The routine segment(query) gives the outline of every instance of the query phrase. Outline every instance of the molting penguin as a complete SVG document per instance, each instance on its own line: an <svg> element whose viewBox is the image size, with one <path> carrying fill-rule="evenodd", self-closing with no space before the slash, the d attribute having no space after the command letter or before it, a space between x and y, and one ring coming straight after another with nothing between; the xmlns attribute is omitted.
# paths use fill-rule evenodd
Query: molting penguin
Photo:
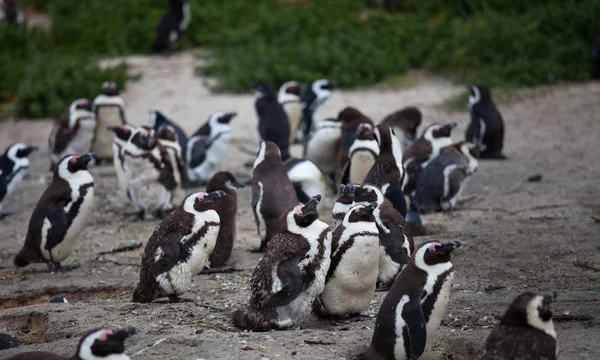
<svg viewBox="0 0 600 360"><path fill-rule="evenodd" d="M421 213L426 213L434 211L448 211L453 209L456 205L457 201L463 190L469 177L477 170L478 163L476 157L479 157L479 148L473 144L464 142L460 142L454 145L450 146L443 149L441 154L429 163L422 172L416 187L415 194L413 198L415 205Z"/></svg>
<svg viewBox="0 0 600 360"><path fill-rule="evenodd" d="M207 184L206 191L210 193L220 190L224 192L224 196L214 200L214 208L219 216L221 222L220 228L214 249L209 258L209 263L211 267L223 267L230 258L236 236L237 197L237 193L236 189L244 187L244 185L238 182L232 173L224 171L221 171L214 174Z"/></svg>
<svg viewBox="0 0 600 360"><path fill-rule="evenodd" d="M169 201L171 205L175 206L181 202L183 196L182 189L183 184L186 183L185 178L185 167L182 155L182 150L178 142L177 134L171 126L165 125L161 125L156 132L156 136L159 146L161 146L161 160L163 164L163 170L167 175L173 179L173 183L166 188L170 191L171 196Z"/></svg>
<svg viewBox="0 0 600 360"><path fill-rule="evenodd" d="M144 250L140 272L140 281L134 291L132 301L143 303L150 302L160 297L167 296L171 302L181 302L190 300L178 298L190 289L192 277L202 270L215 246L220 228L220 218L215 209L215 200L226 195L222 190L209 193L200 192L188 195L177 209L167 215L161 222L149 239Z"/></svg>
<svg viewBox="0 0 600 360"><path fill-rule="evenodd" d="M468 106L470 117L470 122L466 131L465 140L480 146L482 145L486 147L482 152L481 157L492 159L505 159L506 157L502 154L504 135L504 123L501 115L496 106L492 100L490 89L483 85L470 85L471 92L468 102Z"/></svg>
<svg viewBox="0 0 600 360"><path fill-rule="evenodd" d="M18 0L0 0L0 21L4 20L9 23L18 24L22 24L26 19L24 11L19 7Z"/></svg>
<svg viewBox="0 0 600 360"><path fill-rule="evenodd" d="M301 85L295 81L288 81L279 88L278 95L278 101L285 111L289 123L290 131L290 138L289 143L292 144L298 131L302 114L301 91Z"/></svg>
<svg viewBox="0 0 600 360"><path fill-rule="evenodd" d="M326 79L318 79L313 82L302 98L303 109L303 113L299 132L296 138L297 142L301 142L308 137L310 133L319 122L328 116L325 106L326 102L331 98L331 90L337 86L336 82Z"/></svg>
<svg viewBox="0 0 600 360"><path fill-rule="evenodd" d="M116 83L112 82L103 82L101 93L94 100L92 104L92 110L95 114L97 124L96 129L97 129L92 146L92 151L97 155L100 160L108 160L113 158L112 148L113 138L105 129L109 127L115 127L126 124L125 111L125 104L123 100L119 95L119 91Z"/></svg>
<svg viewBox="0 0 600 360"><path fill-rule="evenodd" d="M305 203L315 196L320 195L324 196L327 190L327 186L324 174L322 172L311 160L291 158L285 162L288 177L295 187L297 196L300 202ZM322 206L325 203L320 201L318 209L320 213L323 209Z"/></svg>
<svg viewBox="0 0 600 360"><path fill-rule="evenodd" d="M280 231L283 225L282 218L286 211L298 203L298 200L293 183L288 179L286 167L282 162L279 150L274 143L267 141L262 141L260 147L252 172L252 207L256 222L259 235L261 239L261 244L258 251L263 252L266 250L268 242Z"/></svg>
<svg viewBox="0 0 600 360"><path fill-rule="evenodd" d="M461 246L461 242L453 241L445 244L437 242L426 243L417 250L410 262L398 276L383 301L377 316L376 323L370 347L365 353L361 354L358 358L363 360L388 359L396 360L417 359L429 351L433 340L447 307L454 273L451 261L451 252Z"/></svg>
<svg viewBox="0 0 600 360"><path fill-rule="evenodd" d="M130 360L130 357L125 354L125 350L124 341L130 336L136 333L136 329L132 327L116 329L100 328L89 331L82 337L79 343L76 354L71 357L68 357L46 352L29 352L23 353L10 357L4 360L102 360Z"/></svg>
<svg viewBox="0 0 600 360"><path fill-rule="evenodd" d="M9 214L3 212L3 203L7 196L11 194L22 180L29 167L29 161L28 156L33 152L38 150L38 148L34 146L29 146L22 143L15 143L7 148L4 154L0 158L0 220Z"/></svg>
<svg viewBox="0 0 600 360"><path fill-rule="evenodd" d="M411 106L392 113L386 116L381 123L389 126L393 128L400 142L403 152L407 150L408 148L416 138L417 130L422 121L422 113L417 107Z"/></svg>
<svg viewBox="0 0 600 360"><path fill-rule="evenodd" d="M273 142L280 149L281 155L283 162L289 158L289 149L290 127L287 117L283 107L277 100L277 95L268 83L261 82L252 82L252 85L256 90L255 110L257 118L259 135L261 140Z"/></svg>
<svg viewBox="0 0 600 360"><path fill-rule="evenodd" d="M361 124L367 124L373 126L373 121L357 109L353 107L347 107L339 113L338 118L342 124L342 134L337 153L337 161L335 183L338 184L343 183L341 179L343 170L348 161L350 147L352 146L356 138L358 129ZM368 172L371 168L370 166L366 171Z"/></svg>
<svg viewBox="0 0 600 360"><path fill-rule="evenodd" d="M309 135L304 148L304 157L314 163L332 180L334 179L337 166L337 153L342 133L342 123L337 119L326 119L318 123Z"/></svg>
<svg viewBox="0 0 600 360"><path fill-rule="evenodd" d="M163 114L159 111L155 110L151 110L149 113L149 124L152 129L156 131L160 126L164 125L168 125L172 127L176 132L178 141L180 146L183 152L182 155L185 162L186 159L186 151L183 150L187 148L188 137L183 129L173 121L169 119Z"/></svg>
<svg viewBox="0 0 600 360"><path fill-rule="evenodd" d="M313 304L313 312L319 316L358 314L370 305L376 285L379 256L379 235L373 212L377 206L376 202L365 206L361 204L351 207L343 221L334 231L332 236L331 263L326 278L324 290Z"/></svg>
<svg viewBox="0 0 600 360"><path fill-rule="evenodd" d="M536 295L530 292L525 292L517 297L511 304L499 323L492 331L485 343L485 350L482 360L507 360L511 359L528 360L540 359L553 360L557 359L558 348L555 330L552 319L552 312L550 307L553 297Z"/></svg>
<svg viewBox="0 0 600 360"><path fill-rule="evenodd" d="M405 177L403 187L403 192L407 195L411 196L414 192L423 168L432 160L439 155L442 148L452 144L451 132L458 125L454 122L446 124L432 124L428 126L420 137L412 143L412 145L403 154L403 164L405 168Z"/></svg>
<svg viewBox="0 0 600 360"><path fill-rule="evenodd" d="M113 150L113 163L115 170L120 190L124 191L129 196L127 189L127 183L125 173L125 169L123 153L125 146L133 134L136 128L134 125L128 124L127 124L116 127L108 127L108 130L114 133L113 144L112 146Z"/></svg>
<svg viewBox="0 0 600 360"><path fill-rule="evenodd" d="M189 139L187 143L186 166L188 180L192 183L206 183L213 175L216 168L226 154L232 131L229 122L238 115L234 112L215 112L209 116L207 122L198 129Z"/></svg>
<svg viewBox="0 0 600 360"><path fill-rule="evenodd" d="M326 275L330 265L331 243L332 239L331 230L327 224L319 220L317 209L321 196L316 196L305 204L298 205L285 213L283 230L272 239L265 255L259 262L253 273L251 284L252 295L246 308L233 314L233 323L237 328L258 331L288 328L293 326L311 303L323 290Z"/></svg>
<svg viewBox="0 0 600 360"><path fill-rule="evenodd" d="M78 99L71 104L69 108L68 114L63 114L56 123L50 135L49 142L49 147L51 151L51 164L50 169L54 170L57 162L65 156L71 154L82 154L90 152L95 135L96 127L96 122L94 114L91 110L91 103L86 99Z"/></svg>
<svg viewBox="0 0 600 360"><path fill-rule="evenodd" d="M383 124L379 124L375 130L375 135L379 144L380 151L373 166L369 172L363 183L366 184L372 184L378 187L391 202L396 210L405 218L407 210L406 200L402 191L402 185L404 173L404 169L402 163L402 152L400 144L392 128Z"/></svg>
<svg viewBox="0 0 600 360"><path fill-rule="evenodd" d="M30 263L41 262L47 263L50 271L56 271L67 270L68 268L61 268L60 262L64 260L71 254L76 240L86 225L94 201L94 183L92 175L87 170L88 164L95 156L92 152L83 156L71 155L65 157L59 161L50 184L39 200L31 216L24 245L15 258L14 263L17 267L24 267Z"/></svg>
<svg viewBox="0 0 600 360"><path fill-rule="evenodd" d="M365 179L368 173L373 166L377 157L379 154L379 144L378 144L373 131L373 125L366 123L361 123L356 131L356 137L347 153L348 158L341 174L341 184L352 183L362 183Z"/></svg>
<svg viewBox="0 0 600 360"><path fill-rule="evenodd" d="M169 10L163 17L157 28L156 37L152 45L151 52L160 52L174 50L176 49L178 39L188 26L191 18L191 13L190 4L185 0L169 0L170 4Z"/></svg>

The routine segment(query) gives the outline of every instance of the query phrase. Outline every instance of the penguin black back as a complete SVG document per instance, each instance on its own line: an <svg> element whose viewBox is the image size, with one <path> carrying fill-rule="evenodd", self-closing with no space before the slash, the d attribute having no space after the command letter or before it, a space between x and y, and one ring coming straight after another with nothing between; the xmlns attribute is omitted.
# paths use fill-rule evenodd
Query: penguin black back
<svg viewBox="0 0 600 360"><path fill-rule="evenodd" d="M373 121L357 109L353 107L346 107L338 113L338 118L342 124L342 133L337 152L336 169L335 182L338 184L342 183L344 168L348 161L349 150L356 139L357 130L361 124L367 124L373 126Z"/></svg>
<svg viewBox="0 0 600 360"><path fill-rule="evenodd" d="M482 158L499 159L506 159L502 153L504 137L504 122L500 113L492 100L490 89L486 86L482 85L470 85L471 96L469 96L468 105L471 119L467 129L465 139L468 141L478 145L484 145L485 149L482 153Z"/></svg>
<svg viewBox="0 0 600 360"><path fill-rule="evenodd" d="M289 148L290 128L287 116L281 104L278 102L276 93L269 84L262 82L252 82L252 86L256 89L257 93L255 104L255 110L257 115L259 135L263 141L270 141L277 145L281 153L281 160L286 161L289 157Z"/></svg>
<svg viewBox="0 0 600 360"><path fill-rule="evenodd" d="M188 2L185 0L169 0L169 11L164 15L159 24L156 31L156 36L151 48L151 52L161 52L171 50L175 50L177 40L179 39L181 33L186 30L190 19L190 10Z"/></svg>
<svg viewBox="0 0 600 360"><path fill-rule="evenodd" d="M173 121L169 119L163 114L159 110L154 110L150 111L149 120L150 127L156 131L160 126L165 125L169 125L174 129L177 134L177 139L182 150L182 157L185 162L186 156L185 151L187 144L187 136L184 130L178 125Z"/></svg>

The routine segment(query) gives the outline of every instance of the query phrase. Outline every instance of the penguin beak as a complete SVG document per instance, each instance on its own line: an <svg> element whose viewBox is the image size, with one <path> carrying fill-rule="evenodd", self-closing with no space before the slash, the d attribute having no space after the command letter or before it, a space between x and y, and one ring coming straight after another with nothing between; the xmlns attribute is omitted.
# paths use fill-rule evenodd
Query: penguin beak
<svg viewBox="0 0 600 360"><path fill-rule="evenodd" d="M451 242L444 244L441 246L436 247L436 253L450 253L456 249L457 249L462 246L461 242L457 241L451 241Z"/></svg>
<svg viewBox="0 0 600 360"><path fill-rule="evenodd" d="M228 123L239 114L235 113L237 112L229 112L231 113L226 113L221 117L222 123Z"/></svg>
<svg viewBox="0 0 600 360"><path fill-rule="evenodd" d="M317 206L321 200L321 195L316 195L307 202L302 209L302 213L305 214L316 212Z"/></svg>
<svg viewBox="0 0 600 360"><path fill-rule="evenodd" d="M337 85L338 85L336 81L334 81L330 80L326 86L323 88L330 90L331 90L337 87Z"/></svg>
<svg viewBox="0 0 600 360"><path fill-rule="evenodd" d="M235 179L231 181L231 185L235 187L236 188L243 188L247 185L239 182Z"/></svg>
<svg viewBox="0 0 600 360"><path fill-rule="evenodd" d="M36 146L29 146L25 148L23 152L24 152L25 156L27 156L36 151L40 149Z"/></svg>
<svg viewBox="0 0 600 360"><path fill-rule="evenodd" d="M340 184L339 187L340 194L344 193L344 191L346 187L346 185L344 184Z"/></svg>
<svg viewBox="0 0 600 360"><path fill-rule="evenodd" d="M212 200L214 201L215 200L224 196L225 196L225 192L221 190L217 190L208 194L205 199Z"/></svg>
<svg viewBox="0 0 600 360"><path fill-rule="evenodd" d="M88 163L92 160L97 160L97 157L95 153L91 152L80 157L79 158L77 161L79 165L81 165L82 168L87 168Z"/></svg>
<svg viewBox="0 0 600 360"><path fill-rule="evenodd" d="M366 206L359 210L359 212L365 214L369 214L373 213L373 212L377 207L377 203L371 203L367 206Z"/></svg>
<svg viewBox="0 0 600 360"><path fill-rule="evenodd" d="M119 128L116 126L107 126L107 130L113 132L117 132L115 131Z"/></svg>
<svg viewBox="0 0 600 360"><path fill-rule="evenodd" d="M137 333L137 329L133 327L129 327L125 328L117 329L113 330L113 334L108 336L107 338L111 340L120 342L121 343L128 337Z"/></svg>
<svg viewBox="0 0 600 360"><path fill-rule="evenodd" d="M452 122L442 126L436 133L437 136L435 137L450 137L451 135L452 130L457 126L457 123L456 122Z"/></svg>

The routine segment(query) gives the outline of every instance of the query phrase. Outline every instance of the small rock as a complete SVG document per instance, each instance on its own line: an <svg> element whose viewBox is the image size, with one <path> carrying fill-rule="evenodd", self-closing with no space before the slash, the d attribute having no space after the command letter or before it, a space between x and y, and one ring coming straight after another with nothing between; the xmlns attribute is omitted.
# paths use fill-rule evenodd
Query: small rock
<svg viewBox="0 0 600 360"><path fill-rule="evenodd" d="M540 182L542 179L542 175L540 174L536 174L529 177L528 177L527 181L530 182Z"/></svg>

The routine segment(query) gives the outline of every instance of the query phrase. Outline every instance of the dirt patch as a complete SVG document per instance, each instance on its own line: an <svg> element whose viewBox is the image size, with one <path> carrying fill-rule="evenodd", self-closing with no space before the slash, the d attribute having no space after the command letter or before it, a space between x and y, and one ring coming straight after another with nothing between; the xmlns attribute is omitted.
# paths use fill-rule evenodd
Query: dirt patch
<svg viewBox="0 0 600 360"><path fill-rule="evenodd" d="M67 298L68 301L83 301L97 299L108 299L114 297L117 293L122 293L127 290L120 287L108 286L102 286L87 288L81 288L70 286L65 287L51 287L30 291L25 294L10 295L0 297L0 310L37 304L47 303L53 298L60 296Z"/></svg>
<svg viewBox="0 0 600 360"><path fill-rule="evenodd" d="M46 342L46 327L48 320L48 313L32 312L28 314L12 316L5 316L0 318L0 329L15 335L23 344L29 344L42 343Z"/></svg>

